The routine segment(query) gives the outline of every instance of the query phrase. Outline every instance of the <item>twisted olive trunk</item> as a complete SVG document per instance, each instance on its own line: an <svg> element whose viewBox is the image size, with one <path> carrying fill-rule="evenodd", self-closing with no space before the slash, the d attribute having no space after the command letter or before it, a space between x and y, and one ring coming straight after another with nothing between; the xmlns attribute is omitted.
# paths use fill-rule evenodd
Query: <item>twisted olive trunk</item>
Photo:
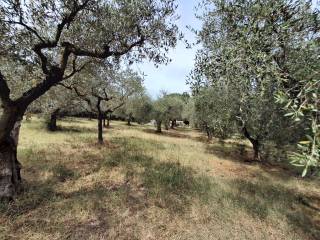
<svg viewBox="0 0 320 240"><path fill-rule="evenodd" d="M26 92L19 98L13 101L10 97L10 90L5 79L0 71L0 97L3 111L0 117L0 199L7 199L11 200L19 191L21 187L20 164L17 158L17 150L20 125L21 121L26 110L29 105L41 96L53 86L63 80L64 69L53 66L46 74L45 80Z"/></svg>
<svg viewBox="0 0 320 240"><path fill-rule="evenodd" d="M0 142L0 199L12 200L16 194L20 191L21 187L21 176L20 172L21 166L17 158L17 149L20 130L21 122L23 114L19 114L14 111L7 111L5 109L0 122L3 127L6 122L9 126L10 122L14 122L13 126L11 131L7 131L7 135L2 131L4 133L3 137Z"/></svg>

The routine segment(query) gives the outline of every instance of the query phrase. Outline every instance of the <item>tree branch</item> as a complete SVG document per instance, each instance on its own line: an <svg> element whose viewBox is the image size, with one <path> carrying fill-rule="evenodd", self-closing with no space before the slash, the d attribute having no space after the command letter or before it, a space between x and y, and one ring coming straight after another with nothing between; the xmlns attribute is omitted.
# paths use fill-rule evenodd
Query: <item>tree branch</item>
<svg viewBox="0 0 320 240"><path fill-rule="evenodd" d="M49 41L41 41L41 43L36 44L33 48L34 52L38 55L41 61L41 63L42 71L46 74L50 73L49 72L48 67L48 62L47 57L43 54L42 50L44 49L48 49L56 47L61 37L62 32L66 25L70 25L72 21L74 21L75 18L78 13L79 12L85 8L90 0L86 0L82 4L78 5L75 0L74 5L74 7L70 14L66 16L62 19L61 23L57 25L57 28L54 40L53 41L47 40ZM61 66L63 70L65 69L68 59L69 56L71 52L67 49L65 49L62 59L62 66Z"/></svg>
<svg viewBox="0 0 320 240"><path fill-rule="evenodd" d="M61 86L62 86L67 89L72 91L73 90L74 90L78 97L79 97L86 102L87 102L90 107L92 111L94 111L93 108L94 110L93 106L92 101L88 98L86 94L80 92L78 88L72 85L67 85L61 82L57 84Z"/></svg>
<svg viewBox="0 0 320 240"><path fill-rule="evenodd" d="M18 104L22 105L27 106L36 99L41 96L53 86L60 82L62 80L63 74L63 73L59 67L53 66L49 73L42 82L33 87L29 90L26 92L22 94L24 95L14 101Z"/></svg>
<svg viewBox="0 0 320 240"><path fill-rule="evenodd" d="M70 24L75 18L78 13L79 12L85 8L88 4L90 0L85 0L82 4L78 5L76 1L74 1L74 7L70 14L64 17L61 22L62 23L58 24L55 38L54 43L57 44L60 39L61 35L63 30L66 25L70 25Z"/></svg>
<svg viewBox="0 0 320 240"><path fill-rule="evenodd" d="M73 60L72 67L72 72L67 75L63 78L65 80L70 78L76 74L77 73L83 70L86 66L87 65L91 62L89 61L87 62L82 65L81 67L77 68L76 67L76 56Z"/></svg>
<svg viewBox="0 0 320 240"><path fill-rule="evenodd" d="M19 21L15 21L11 20L3 21L9 24L13 24L20 25L24 27L30 32L36 36L40 41L44 43L45 41L35 29L31 27L24 23L22 18L20 15L20 19Z"/></svg>
<svg viewBox="0 0 320 240"><path fill-rule="evenodd" d="M69 42L64 42L60 45L68 49L72 53L77 56L84 56L102 59L112 56L119 56L123 55L127 53L133 48L137 46L139 46L143 44L146 38L142 35L140 35L139 39L129 45L126 44L125 49L118 51L111 51L109 46L106 45L102 51L90 50L80 48Z"/></svg>

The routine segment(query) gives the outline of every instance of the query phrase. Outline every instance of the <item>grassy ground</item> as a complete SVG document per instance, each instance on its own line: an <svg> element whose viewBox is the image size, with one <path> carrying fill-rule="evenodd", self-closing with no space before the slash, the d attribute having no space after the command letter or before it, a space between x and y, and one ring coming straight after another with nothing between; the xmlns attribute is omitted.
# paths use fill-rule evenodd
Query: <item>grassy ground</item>
<svg viewBox="0 0 320 240"><path fill-rule="evenodd" d="M96 121L70 119L62 122L62 130L56 133L48 133L39 119L34 119L30 122L23 125L18 156L23 165L24 191L15 202L8 205L0 204L0 239L170 239L320 239L320 192L318 180L303 180L279 168L249 163L240 158L234 142L220 143L216 140L208 144L199 132L187 129L171 130L160 135L155 133L151 127L141 126L128 127L119 122L112 122L112 128L105 131L106 143L103 147L96 145Z"/></svg>

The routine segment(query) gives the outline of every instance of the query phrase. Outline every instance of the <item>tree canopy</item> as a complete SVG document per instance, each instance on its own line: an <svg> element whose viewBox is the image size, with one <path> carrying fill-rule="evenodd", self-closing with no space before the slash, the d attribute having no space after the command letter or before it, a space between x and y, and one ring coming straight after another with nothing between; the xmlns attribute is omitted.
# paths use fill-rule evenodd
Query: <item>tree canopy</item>
<svg viewBox="0 0 320 240"><path fill-rule="evenodd" d="M215 123L228 123L225 118L237 122L243 135L251 141L256 152L260 151L261 142L268 140L273 142L283 140L282 144L297 142L303 132L309 140L300 142L300 147L303 151L294 162L305 166L304 175L309 166L319 168L319 99L319 71L317 71L319 64L318 52L319 48L319 11L313 8L311 1L291 1L283 0L279 1L271 0L266 1L214 0L203 1L205 12L200 18L203 22L203 27L197 34L199 40L204 47L198 51L195 67L190 83L196 96L210 92L214 94L206 98L213 103L212 107L201 106L201 96L198 105L201 113L199 117L206 117ZM292 123L282 116L292 116ZM215 114L223 106L227 108ZM307 122L309 127L305 129Z"/></svg>

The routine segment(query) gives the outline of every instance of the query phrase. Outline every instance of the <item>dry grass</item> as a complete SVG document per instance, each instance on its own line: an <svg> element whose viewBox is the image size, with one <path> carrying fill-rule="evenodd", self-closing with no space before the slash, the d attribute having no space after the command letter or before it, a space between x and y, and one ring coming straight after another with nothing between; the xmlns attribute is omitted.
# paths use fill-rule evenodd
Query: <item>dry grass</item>
<svg viewBox="0 0 320 240"><path fill-rule="evenodd" d="M0 239L187 239L320 239L320 199L319 180L304 180L278 168L262 166L246 162L239 156L234 140L223 144L216 141L207 144L201 134L195 131L187 129L172 130L161 134L155 134L151 127L145 126L126 127L124 123L112 122L113 127L104 131L107 142L104 146L96 146L96 121L70 119L62 122L62 131L55 133L48 133L40 119L34 119L29 123L23 123L19 153L19 158L23 165L23 176L25 180L25 189L15 202L8 205L0 205Z"/></svg>

